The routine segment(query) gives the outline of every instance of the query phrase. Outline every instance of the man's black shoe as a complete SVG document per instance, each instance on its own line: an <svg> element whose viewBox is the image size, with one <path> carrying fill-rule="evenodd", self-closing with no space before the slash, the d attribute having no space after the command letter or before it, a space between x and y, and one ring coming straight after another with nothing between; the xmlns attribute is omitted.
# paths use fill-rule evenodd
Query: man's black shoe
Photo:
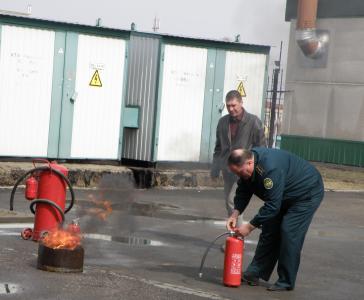
<svg viewBox="0 0 364 300"><path fill-rule="evenodd" d="M267 288L268 291L288 291L293 290L293 289L289 287L285 287L274 284Z"/></svg>
<svg viewBox="0 0 364 300"><path fill-rule="evenodd" d="M247 282L249 284L247 285L254 286L258 286L259 284L259 277L254 275L254 274L246 272L244 274L243 272L242 280L243 282Z"/></svg>

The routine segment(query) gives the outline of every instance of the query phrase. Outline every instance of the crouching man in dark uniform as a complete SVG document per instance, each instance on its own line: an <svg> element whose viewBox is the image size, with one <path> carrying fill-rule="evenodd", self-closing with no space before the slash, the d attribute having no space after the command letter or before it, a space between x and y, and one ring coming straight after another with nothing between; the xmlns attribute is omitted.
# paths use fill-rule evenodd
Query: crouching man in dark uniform
<svg viewBox="0 0 364 300"><path fill-rule="evenodd" d="M230 155L228 161L230 170L240 177L234 201L234 210L227 222L227 230L234 230L242 236L246 237L257 227L261 226L262 230L253 260L250 265L244 273L243 279L251 285L258 285L260 278L268 281L278 260L277 270L279 277L276 283L267 289L271 291L281 291L294 289L297 274L300 262L300 256L305 236L315 212L323 199L324 189L321 176L314 166L302 159L290 153L281 150L261 148L254 148L250 151L241 149L234 150ZM263 200L264 204L260 209L258 213L250 222L235 228L238 216L245 210L253 194Z"/></svg>

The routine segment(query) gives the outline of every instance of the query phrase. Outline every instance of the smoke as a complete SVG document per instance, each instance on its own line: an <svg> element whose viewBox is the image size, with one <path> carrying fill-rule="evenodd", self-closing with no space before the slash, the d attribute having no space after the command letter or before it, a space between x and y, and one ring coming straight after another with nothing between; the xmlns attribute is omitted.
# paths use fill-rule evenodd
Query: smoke
<svg viewBox="0 0 364 300"><path fill-rule="evenodd" d="M76 214L80 219L81 232L86 233L109 233L113 229L117 229L119 234L131 234L137 230L137 225L135 218L132 214L132 208L137 192L131 179L131 178L110 174L106 174L101 180L97 189L84 191L76 191L76 198L78 193L85 193L81 200L77 202Z"/></svg>

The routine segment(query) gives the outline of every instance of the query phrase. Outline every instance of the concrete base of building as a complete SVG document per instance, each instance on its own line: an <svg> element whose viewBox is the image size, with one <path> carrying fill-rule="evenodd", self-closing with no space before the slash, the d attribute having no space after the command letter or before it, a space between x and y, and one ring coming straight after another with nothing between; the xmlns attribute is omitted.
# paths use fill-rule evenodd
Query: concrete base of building
<svg viewBox="0 0 364 300"><path fill-rule="evenodd" d="M116 189L126 185L138 188L197 188L201 189L206 188L223 188L223 181L221 176L216 180L210 178L210 171L207 169L181 169L141 168L110 165L90 164L76 164L66 163L64 164L69 170L69 178L73 186L87 188L94 188L113 185ZM364 168L320 163L314 163L322 175L327 190L354 191L364 191ZM12 187L19 177L34 166L27 162L0 162L0 186L5 187Z"/></svg>

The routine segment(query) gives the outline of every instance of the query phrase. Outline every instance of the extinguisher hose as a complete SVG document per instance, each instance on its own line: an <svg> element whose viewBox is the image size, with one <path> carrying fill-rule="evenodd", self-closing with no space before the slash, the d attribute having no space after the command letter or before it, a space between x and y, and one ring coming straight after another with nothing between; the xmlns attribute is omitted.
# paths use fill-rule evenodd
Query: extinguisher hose
<svg viewBox="0 0 364 300"><path fill-rule="evenodd" d="M53 172L62 178L66 183L69 189L71 196L70 204L69 205L65 210L64 214L71 210L74 204L75 198L75 196L74 191L70 182L68 178L61 172L48 166L41 166L43 167L38 167L28 171L19 178L16 182L12 190L10 198L10 211L13 211L14 207L14 198L16 190L18 186L28 175L34 173L32 172L51 170L49 171ZM35 200L31 201L35 203Z"/></svg>
<svg viewBox="0 0 364 300"><path fill-rule="evenodd" d="M37 204L47 204L52 206L60 213L62 221L58 223L62 224L63 223L65 219L65 215L61 207L52 201L47 199L36 199L32 201L30 205L30 209L33 214L35 214L35 211L34 206Z"/></svg>
<svg viewBox="0 0 364 300"><path fill-rule="evenodd" d="M215 243L218 239L226 235L230 235L233 233L229 232L224 232L226 233L221 234L214 239L209 245L206 249L204 254L202 258L199 270L199 278L202 278L203 273L202 271L207 255L211 248Z"/></svg>

